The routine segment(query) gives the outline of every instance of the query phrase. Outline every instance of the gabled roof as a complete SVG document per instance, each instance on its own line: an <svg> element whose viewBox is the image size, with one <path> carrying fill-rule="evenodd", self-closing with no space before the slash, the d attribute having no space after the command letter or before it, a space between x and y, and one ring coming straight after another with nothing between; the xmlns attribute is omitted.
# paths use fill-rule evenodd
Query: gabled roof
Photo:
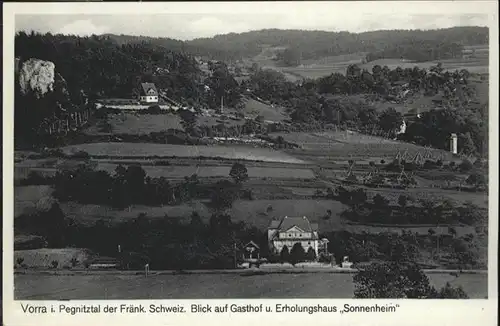
<svg viewBox="0 0 500 326"><path fill-rule="evenodd" d="M281 223L281 221L277 220L272 220L270 225L269 228L272 229L277 229Z"/></svg>
<svg viewBox="0 0 500 326"><path fill-rule="evenodd" d="M153 89L156 94L158 94L158 92L154 83L141 83L141 87L142 91L143 94L147 94L150 89Z"/></svg>
<svg viewBox="0 0 500 326"><path fill-rule="evenodd" d="M253 241L248 242L244 247L245 248L246 248L250 246L257 248L255 249L260 249L260 247Z"/></svg>
<svg viewBox="0 0 500 326"><path fill-rule="evenodd" d="M280 221L272 221L270 227L272 229L277 229L281 231L287 231L295 226L299 228L305 232L313 232L318 230L318 223L310 223L306 216L300 217L290 217L286 216Z"/></svg>

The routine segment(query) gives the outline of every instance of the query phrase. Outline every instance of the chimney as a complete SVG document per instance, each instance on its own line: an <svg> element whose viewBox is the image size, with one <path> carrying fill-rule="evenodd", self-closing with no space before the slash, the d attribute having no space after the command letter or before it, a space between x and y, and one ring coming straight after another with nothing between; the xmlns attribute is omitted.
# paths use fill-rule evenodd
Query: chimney
<svg viewBox="0 0 500 326"><path fill-rule="evenodd" d="M458 152L458 146L457 135L454 133L452 133L450 137L450 152L452 152L452 154L457 154Z"/></svg>

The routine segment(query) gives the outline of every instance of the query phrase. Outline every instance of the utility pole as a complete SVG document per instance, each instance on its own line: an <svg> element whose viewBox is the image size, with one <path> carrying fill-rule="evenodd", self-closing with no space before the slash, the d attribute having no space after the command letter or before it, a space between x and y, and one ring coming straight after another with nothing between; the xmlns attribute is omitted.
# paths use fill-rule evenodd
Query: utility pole
<svg viewBox="0 0 500 326"><path fill-rule="evenodd" d="M233 246L234 252L234 266L236 270L237 268L237 264L236 249L236 242L232 243L235 245Z"/></svg>
<svg viewBox="0 0 500 326"><path fill-rule="evenodd" d="M439 232L437 232L437 237L436 235L437 243L437 255L439 255Z"/></svg>

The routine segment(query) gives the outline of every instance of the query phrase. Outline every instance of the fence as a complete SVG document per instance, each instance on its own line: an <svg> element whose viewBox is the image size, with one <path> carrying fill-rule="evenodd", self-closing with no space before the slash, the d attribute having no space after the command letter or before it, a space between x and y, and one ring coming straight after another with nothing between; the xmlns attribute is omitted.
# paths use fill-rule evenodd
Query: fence
<svg viewBox="0 0 500 326"><path fill-rule="evenodd" d="M51 135L54 134L68 133L70 131L75 131L87 124L92 114L92 109L85 109L85 110L72 113L68 114L64 118L53 121L43 123L40 128L43 133Z"/></svg>

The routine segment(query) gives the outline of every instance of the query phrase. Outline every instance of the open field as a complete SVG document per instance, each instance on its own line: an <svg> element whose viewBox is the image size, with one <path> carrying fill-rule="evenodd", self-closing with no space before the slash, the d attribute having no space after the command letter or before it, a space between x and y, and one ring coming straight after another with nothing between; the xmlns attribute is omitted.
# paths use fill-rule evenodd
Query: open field
<svg viewBox="0 0 500 326"><path fill-rule="evenodd" d="M158 157L218 157L226 159L279 162L303 164L304 162L282 152L269 149L238 146L199 146L177 145L163 144L141 143L93 143L89 144L72 145L61 148L64 153L70 155L82 150L93 156L120 157L149 157L153 156Z"/></svg>
<svg viewBox="0 0 500 326"><path fill-rule="evenodd" d="M489 64L488 57L489 49L488 45L465 46L463 58L459 58L425 62L412 62L411 60L397 59L381 59L366 63L362 63L367 53L355 53L343 55L326 57L312 60L303 60L301 65L294 67L280 67L276 61L270 60L274 54L272 49L264 49L262 53L254 57L252 61L256 62L265 69L271 69L283 72L289 81L294 82L303 78L320 78L335 73L345 74L348 66L352 64L356 64L362 69L372 70L374 65L387 66L391 69L398 67L404 68L411 68L416 67L428 69L440 62L445 70L454 70L467 69L469 72L483 74L488 73L488 68ZM475 52L475 55L470 55L472 48Z"/></svg>
<svg viewBox="0 0 500 326"><path fill-rule="evenodd" d="M108 121L112 128L112 133L117 134L148 134L152 132L158 132L165 131L168 129L178 129L183 130L179 116L171 113L151 115L145 114L122 113L120 114L110 114L108 117ZM97 130L96 126L93 126L86 130L86 134L109 134L107 133L102 133Z"/></svg>
<svg viewBox="0 0 500 326"><path fill-rule="evenodd" d="M256 100L252 99L246 99L244 108L243 113L247 116L254 118L259 115L263 116L266 121L280 122L288 118L288 116L283 108L277 107L271 107L271 106Z"/></svg>
<svg viewBox="0 0 500 326"><path fill-rule="evenodd" d="M14 262L15 264L18 258L23 259L23 263L26 267L31 269L34 268L46 269L51 267L51 261L58 261L58 267L59 269L71 266L71 261L74 257L78 262L77 266L83 266L82 263L91 257L88 249L68 248L59 249L47 248L39 248L41 249L25 250L18 250L14 251Z"/></svg>
<svg viewBox="0 0 500 326"><path fill-rule="evenodd" d="M97 125L89 126L85 131L86 134L93 135L126 134L148 134L154 132L160 132L172 129L184 130L179 115L173 113L155 114L142 114L126 112L124 112L117 114L110 114L108 118L108 122L111 126L111 132L104 132L100 131ZM220 123L216 117L200 116L197 119L197 125L201 125L214 126ZM225 126L241 125L245 123L244 119L239 120L241 121L229 120L224 121Z"/></svg>
<svg viewBox="0 0 500 326"><path fill-rule="evenodd" d="M382 159L389 160L394 159L398 151L408 151L408 154L413 155L424 151L424 147L413 144L381 138L375 136L365 135L350 131L342 131L336 132L332 131L330 132L312 133L302 132L280 133L271 133L273 137L281 136L287 141L300 145L303 149L296 149L288 151L293 155L297 157L309 157L308 160L315 161L319 159L338 162L339 161L345 161L351 158L356 160L360 160L366 163L370 161L378 162ZM436 149L430 149L432 154L438 156L444 155L446 160L454 159L451 153ZM362 162L355 162L360 164Z"/></svg>
<svg viewBox="0 0 500 326"><path fill-rule="evenodd" d="M79 164L84 163L81 161L64 159L54 158L46 158L42 159L27 159L14 163L14 180L16 181L26 179L30 173L30 172L34 171L40 175L49 177L54 175L56 172L56 170L62 170L76 168Z"/></svg>
<svg viewBox="0 0 500 326"><path fill-rule="evenodd" d="M140 275L73 275L69 276L61 275L14 275L14 299L19 300L46 300L77 299L81 300L118 299L184 299L247 298L352 298L354 291L353 275L337 273L303 273L299 274L272 274L249 276L233 274L158 275L146 278ZM462 286L471 299L482 299L488 296L487 274L462 274L457 277L446 274L428 274L431 284L437 287L443 287L447 281L454 286Z"/></svg>
<svg viewBox="0 0 500 326"><path fill-rule="evenodd" d="M148 176L153 177L164 177L170 179L182 179L185 177L195 174L200 178L221 177L229 177L229 173L232 167L226 166L142 166ZM312 179L316 177L311 169L277 168L254 167L247 167L249 178L265 178L288 179ZM106 171L112 174L118 166L117 164L107 163L99 163L96 169Z"/></svg>
<svg viewBox="0 0 500 326"><path fill-rule="evenodd" d="M151 218L164 218L165 216L181 220L188 219L192 212L196 211L202 216L207 218L211 215L208 209L201 201L195 201L174 206L152 206L132 205L128 208L123 210L101 205L96 205L90 204L84 205L71 202L66 202L59 204L66 217L74 219L80 223L90 225L99 220L103 220L112 223L117 223L137 218L139 214L144 213Z"/></svg>

